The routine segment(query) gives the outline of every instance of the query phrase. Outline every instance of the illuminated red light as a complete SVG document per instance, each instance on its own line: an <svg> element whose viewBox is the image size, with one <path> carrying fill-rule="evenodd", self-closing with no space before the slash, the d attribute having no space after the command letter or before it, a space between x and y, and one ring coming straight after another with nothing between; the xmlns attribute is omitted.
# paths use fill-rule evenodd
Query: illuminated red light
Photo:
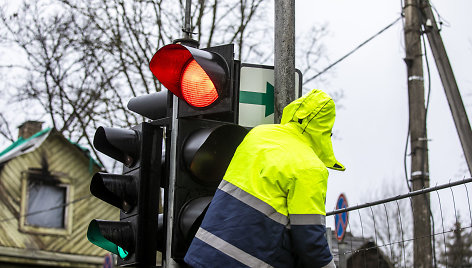
<svg viewBox="0 0 472 268"><path fill-rule="evenodd" d="M205 107L211 104L218 98L218 94L216 89L211 79L202 68L195 60L192 60L185 68L182 75L181 82L181 87L183 98L191 105L195 107Z"/></svg>
<svg viewBox="0 0 472 268"><path fill-rule="evenodd" d="M228 66L223 57L216 53L185 46L180 44L172 44L163 47L156 52L150 63L150 69L159 82L177 97L185 101L190 107L199 108L208 108L216 104L217 100L222 98L226 98L228 94L229 84L229 71ZM201 109L202 113L205 113L206 109ZM192 109L193 114L198 111ZM208 113L213 112L209 108Z"/></svg>

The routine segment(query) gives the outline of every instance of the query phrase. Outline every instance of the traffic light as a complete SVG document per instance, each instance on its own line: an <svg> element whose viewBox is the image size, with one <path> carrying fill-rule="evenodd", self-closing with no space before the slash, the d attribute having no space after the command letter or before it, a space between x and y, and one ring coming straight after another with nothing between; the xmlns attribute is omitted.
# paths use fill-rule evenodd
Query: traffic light
<svg viewBox="0 0 472 268"><path fill-rule="evenodd" d="M236 149L247 133L247 129L235 124L237 120L237 109L239 89L239 61L233 60L234 46L230 45L199 49L179 44L171 44L163 47L156 52L150 63L150 69L154 75L179 101L172 102L178 106L173 108L171 128L171 143L175 149L169 154L170 168L168 182L165 192L165 204L164 213L166 218L167 238L170 252L166 252L167 257L177 262L181 262L204 216L218 185L222 179Z"/></svg>
<svg viewBox="0 0 472 268"><path fill-rule="evenodd" d="M191 118L178 119L178 127L176 159L174 190L174 207L172 239L172 258L177 261L182 260L203 218L217 187L222 179L235 151L247 133L247 129L234 124L210 120Z"/></svg>
<svg viewBox="0 0 472 268"><path fill-rule="evenodd" d="M130 129L123 129L99 127L94 135L94 147L99 151L124 164L123 174L96 173L92 178L90 189L92 194L102 200L120 209L120 222L93 219L88 227L87 236L90 242L111 252L118 256L118 264L124 266L132 265L143 266L156 265L156 251L162 247L158 242L163 240L163 218L158 216L159 194L159 188L161 184L161 168L162 136L163 131L161 127L147 123L142 123Z"/></svg>
<svg viewBox="0 0 472 268"><path fill-rule="evenodd" d="M230 122L235 122L235 110L237 106L237 95L239 68L234 68L239 66L239 63L233 59L234 49L234 45L225 45L203 49L199 49L179 44L171 44L163 47L156 52L150 62L150 70L159 81L170 91L181 100L179 104L178 117L185 117L199 115L205 115L205 118Z"/></svg>

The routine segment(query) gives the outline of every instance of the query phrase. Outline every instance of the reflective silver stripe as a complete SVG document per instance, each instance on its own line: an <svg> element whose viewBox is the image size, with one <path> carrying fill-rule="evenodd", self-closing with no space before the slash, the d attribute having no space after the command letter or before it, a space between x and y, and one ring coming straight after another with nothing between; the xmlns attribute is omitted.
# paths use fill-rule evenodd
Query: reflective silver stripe
<svg viewBox="0 0 472 268"><path fill-rule="evenodd" d="M261 200L255 197L236 186L229 182L224 180L223 179L218 188L223 191L249 206L257 210L265 215L271 219L283 225L287 225L289 221L288 217L278 212L272 207L268 204Z"/></svg>
<svg viewBox="0 0 472 268"><path fill-rule="evenodd" d="M211 233L200 227L195 237L211 246L238 261L250 267L272 267L272 266L240 249Z"/></svg>
<svg viewBox="0 0 472 268"><path fill-rule="evenodd" d="M321 225L325 226L326 224L326 220L324 215L316 214L291 214L289 215L290 219L290 224L293 225Z"/></svg>
<svg viewBox="0 0 472 268"><path fill-rule="evenodd" d="M331 262L321 268L336 268L336 266L334 262L334 257Z"/></svg>
<svg viewBox="0 0 472 268"><path fill-rule="evenodd" d="M409 78L408 76L408 81L413 81L415 80L420 81L424 81L424 78L421 76L410 76Z"/></svg>

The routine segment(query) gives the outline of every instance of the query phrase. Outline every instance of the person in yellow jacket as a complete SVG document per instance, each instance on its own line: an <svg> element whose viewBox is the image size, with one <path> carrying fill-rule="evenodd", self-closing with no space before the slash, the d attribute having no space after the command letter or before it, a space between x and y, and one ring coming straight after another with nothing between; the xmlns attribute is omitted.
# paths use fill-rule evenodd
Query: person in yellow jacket
<svg viewBox="0 0 472 268"><path fill-rule="evenodd" d="M331 141L331 133L335 118L335 105L331 97L319 89L312 91L284 107L281 124L260 125L251 130L237 149L207 211L203 221L184 258L185 262L193 267L336 267L325 236L325 200L327 188L328 168L342 171L346 168L335 159Z"/></svg>

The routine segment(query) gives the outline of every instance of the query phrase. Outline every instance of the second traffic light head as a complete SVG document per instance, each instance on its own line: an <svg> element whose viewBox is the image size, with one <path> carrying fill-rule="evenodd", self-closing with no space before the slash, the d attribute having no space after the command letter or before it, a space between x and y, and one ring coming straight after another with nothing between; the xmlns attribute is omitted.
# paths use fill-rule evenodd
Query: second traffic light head
<svg viewBox="0 0 472 268"><path fill-rule="evenodd" d="M217 53L202 50L178 44L172 44L163 47L156 52L150 63L150 68L155 77L169 90L178 97L184 100L191 106L201 108L206 107L214 103L225 94L228 94L225 89L230 84L230 69L225 59Z"/></svg>

